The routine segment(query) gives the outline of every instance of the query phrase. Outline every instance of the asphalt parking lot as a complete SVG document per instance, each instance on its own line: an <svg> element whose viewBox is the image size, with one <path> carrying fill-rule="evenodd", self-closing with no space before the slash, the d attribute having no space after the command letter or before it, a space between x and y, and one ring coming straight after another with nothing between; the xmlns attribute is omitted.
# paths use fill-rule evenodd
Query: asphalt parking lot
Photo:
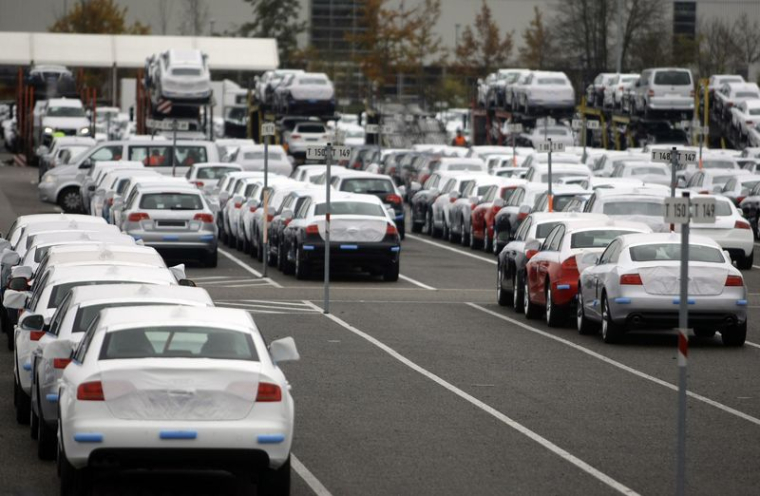
<svg viewBox="0 0 760 496"><path fill-rule="evenodd" d="M189 267L188 276L210 292L218 305L250 310L267 340L293 335L301 352L301 361L284 366L297 405L293 494L637 494L666 494L675 492L677 341L676 332L633 333L620 345L605 345L599 337L580 336L569 319L565 328L553 329L495 304L495 257L411 234L403 243L400 282L389 283L346 275L334 279L330 315L322 314L322 281L300 281L270 269L268 279L260 278L262 266L247 255L224 247L216 269ZM760 476L755 466L760 450L757 440L760 429L760 331L756 319L760 305L760 265L743 273L750 292L748 342L743 348L725 348L718 338L690 340L687 463L688 494L756 494ZM39 461L27 427L15 424L12 399L12 354L2 348L0 362L0 495L57 495L56 463ZM134 474L100 482L100 494L184 495L235 494L224 476L185 474ZM0 166L0 231L5 232L19 215L54 211L54 207L39 202L36 195L37 169Z"/></svg>

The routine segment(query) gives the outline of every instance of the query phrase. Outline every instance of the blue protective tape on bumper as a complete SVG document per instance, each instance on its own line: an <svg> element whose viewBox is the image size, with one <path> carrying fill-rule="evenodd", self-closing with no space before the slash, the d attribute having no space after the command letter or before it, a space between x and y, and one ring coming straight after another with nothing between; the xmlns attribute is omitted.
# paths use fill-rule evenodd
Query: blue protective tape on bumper
<svg viewBox="0 0 760 496"><path fill-rule="evenodd" d="M619 297L614 299L614 302L620 304L629 304L631 303L631 299L626 297Z"/></svg>
<svg viewBox="0 0 760 496"><path fill-rule="evenodd" d="M214 235L201 235L199 239L202 241L211 241L214 239Z"/></svg>
<svg viewBox="0 0 760 496"><path fill-rule="evenodd" d="M74 435L74 441L82 443L98 443L103 442L103 435L99 433L78 433Z"/></svg>
<svg viewBox="0 0 760 496"><path fill-rule="evenodd" d="M397 215L395 218L395 220L402 220L404 219L404 215L403 214L401 215Z"/></svg>
<svg viewBox="0 0 760 496"><path fill-rule="evenodd" d="M599 300L594 299L596 300L593 300L592 305L594 307L598 306Z"/></svg>
<svg viewBox="0 0 760 496"><path fill-rule="evenodd" d="M680 304L680 298L674 298L672 302L675 306L676 305ZM693 299L687 299L687 304L689 305L693 305L695 304L695 300Z"/></svg>
<svg viewBox="0 0 760 496"><path fill-rule="evenodd" d="M302 247L304 251L311 251L315 250L315 247L312 245L303 245L303 247Z"/></svg>
<svg viewBox="0 0 760 496"><path fill-rule="evenodd" d="M141 236L137 236L133 235L132 237L137 241L137 240L141 240L142 238Z"/></svg>
<svg viewBox="0 0 760 496"><path fill-rule="evenodd" d="M163 240L166 241L179 241L179 236L175 236L171 235L173 236L163 236Z"/></svg>
<svg viewBox="0 0 760 496"><path fill-rule="evenodd" d="M269 435L260 435L256 438L259 444L278 444L284 442L285 438L284 434L273 434Z"/></svg>
<svg viewBox="0 0 760 496"><path fill-rule="evenodd" d="M561 284L563 285L557 285L556 288L558 290L568 290L570 289L570 285L566 284Z"/></svg>
<svg viewBox="0 0 760 496"><path fill-rule="evenodd" d="M340 245L340 249L345 250L358 250L358 245Z"/></svg>
<svg viewBox="0 0 760 496"><path fill-rule="evenodd" d="M26 371L31 371L32 366L31 363L28 362L23 364L23 369Z"/></svg>
<svg viewBox="0 0 760 496"><path fill-rule="evenodd" d="M197 438L197 431L161 431L159 435L160 439L169 440L193 440Z"/></svg>
<svg viewBox="0 0 760 496"><path fill-rule="evenodd" d="M747 300L737 300L736 305L739 306L747 306L748 303Z"/></svg>
<svg viewBox="0 0 760 496"><path fill-rule="evenodd" d="M399 247L392 247L391 246L390 251L395 252L399 252L401 248Z"/></svg>
<svg viewBox="0 0 760 496"><path fill-rule="evenodd" d="M46 400L53 403L58 402L59 397L58 394L47 394L46 396Z"/></svg>

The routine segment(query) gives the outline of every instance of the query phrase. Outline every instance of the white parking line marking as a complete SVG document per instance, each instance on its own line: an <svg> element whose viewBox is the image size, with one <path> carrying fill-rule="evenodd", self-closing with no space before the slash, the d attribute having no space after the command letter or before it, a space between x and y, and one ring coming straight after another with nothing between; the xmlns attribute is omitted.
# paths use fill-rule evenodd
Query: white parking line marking
<svg viewBox="0 0 760 496"><path fill-rule="evenodd" d="M422 288L427 290L436 291L436 288L433 287L411 278L402 274L399 274L399 278L406 281L418 286Z"/></svg>
<svg viewBox="0 0 760 496"><path fill-rule="evenodd" d="M203 285L213 285L230 284L234 284L254 282L266 282L260 278L253 279L249 278L240 279L236 278L227 279L212 281L201 281L196 284Z"/></svg>
<svg viewBox="0 0 760 496"><path fill-rule="evenodd" d="M679 391L677 386L633 368L603 355L572 342L536 328L522 322L503 315L483 307L477 304L468 302L467 305L471 307L518 326L524 329L556 341L599 360L644 379L667 388L674 391ZM687 391L687 395L692 398L707 404L752 423L760 426L760 419L749 415L745 413L698 394L691 391Z"/></svg>
<svg viewBox="0 0 760 496"><path fill-rule="evenodd" d="M754 343L749 341L745 341L745 344L756 348L760 348L760 344Z"/></svg>
<svg viewBox="0 0 760 496"><path fill-rule="evenodd" d="M268 304L275 303L283 305L289 305L297 307L310 307L310 305L303 304L301 300L296 301L278 300L268 300L248 299L236 300L240 302L251 303L266 303Z"/></svg>
<svg viewBox="0 0 760 496"><path fill-rule="evenodd" d="M230 285L218 286L216 287L232 288L255 287L268 287L272 285L267 281L263 279L261 283L250 283L246 284Z"/></svg>
<svg viewBox="0 0 760 496"><path fill-rule="evenodd" d="M245 270L259 278L262 278L262 274L251 267L247 264L230 253L220 248L217 250L223 255L235 263L240 266ZM263 279L269 281L274 287L278 288L282 288L284 287L274 281L270 278Z"/></svg>
<svg viewBox="0 0 760 496"><path fill-rule="evenodd" d="M407 234L406 237L415 240L444 249L466 256L495 265L497 265L497 261L492 259L470 253L432 241L423 238L415 235Z"/></svg>
<svg viewBox="0 0 760 496"><path fill-rule="evenodd" d="M207 281L219 279L228 279L228 276L205 276L203 277L193 277L191 278L195 281Z"/></svg>
<svg viewBox="0 0 760 496"><path fill-rule="evenodd" d="M572 464L603 483L622 494L629 495L637 495L638 493L612 478L543 437L490 406L408 359L380 341L347 323L341 319L331 314L326 314L325 316L342 327L376 346L403 364L453 393L539 444L566 461ZM305 300L304 303L309 304L317 311L323 311L320 307L313 303Z"/></svg>
<svg viewBox="0 0 760 496"><path fill-rule="evenodd" d="M254 304L238 303L230 302L228 303L224 303L224 305L231 305L240 306L247 309L266 309L285 310L295 312L316 312L311 308L296 308L289 306L266 305L260 304Z"/></svg>
<svg viewBox="0 0 760 496"><path fill-rule="evenodd" d="M291 467L307 484L317 496L332 496L330 492L325 487L313 474L312 472L307 469L295 455L296 454L291 453Z"/></svg>

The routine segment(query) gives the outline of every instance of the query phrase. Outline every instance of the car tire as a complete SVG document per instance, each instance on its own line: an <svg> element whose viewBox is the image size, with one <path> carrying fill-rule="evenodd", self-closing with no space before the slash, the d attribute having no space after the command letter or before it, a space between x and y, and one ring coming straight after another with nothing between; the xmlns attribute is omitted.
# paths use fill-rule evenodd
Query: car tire
<svg viewBox="0 0 760 496"><path fill-rule="evenodd" d="M423 221L423 223L419 223L413 220L411 228L412 233L413 233L417 234L422 233L424 225L425 225Z"/></svg>
<svg viewBox="0 0 760 496"><path fill-rule="evenodd" d="M295 257L295 267L294 271L295 273L296 279L300 280L304 280L309 277L309 273L308 269L302 261L301 250L297 247Z"/></svg>
<svg viewBox="0 0 760 496"><path fill-rule="evenodd" d="M394 282L398 281L399 277L400 267L400 262L396 262L390 264L383 273L383 280L386 282Z"/></svg>
<svg viewBox="0 0 760 496"><path fill-rule="evenodd" d="M57 438L55 430L49 427L46 423L41 405L41 400L39 390L37 388L37 402L39 414L37 430L38 450L38 458L41 460L54 460L56 456L57 442Z"/></svg>
<svg viewBox="0 0 760 496"><path fill-rule="evenodd" d="M30 420L31 401L28 395L24 393L20 385L14 378L14 395L15 401L14 401L17 423L24 425L28 424Z"/></svg>
<svg viewBox="0 0 760 496"><path fill-rule="evenodd" d="M716 330L715 329L707 328L694 328L694 335L700 338L712 338L716 334Z"/></svg>
<svg viewBox="0 0 760 496"><path fill-rule="evenodd" d="M602 308L602 336L604 343L611 344L619 343L622 339L624 332L622 326L615 323L612 319L606 294L603 294L601 302Z"/></svg>
<svg viewBox="0 0 760 496"><path fill-rule="evenodd" d="M739 347L743 346L746 340L747 328L747 323L745 319L744 324L740 324L726 328L721 333L722 342L725 346L734 347Z"/></svg>
<svg viewBox="0 0 760 496"><path fill-rule="evenodd" d="M512 281L512 307L515 312L519 313L523 313L523 299L524 297L522 289L522 284L519 275L513 272Z"/></svg>
<svg viewBox="0 0 760 496"><path fill-rule="evenodd" d="M65 213L77 213L82 212L83 208L82 199L78 188L74 187L69 187L60 192L58 196L57 203Z"/></svg>
<svg viewBox="0 0 760 496"><path fill-rule="evenodd" d="M34 409L30 407L30 415L29 419L30 431L30 436L32 440L37 440L39 431L39 416L35 413Z"/></svg>
<svg viewBox="0 0 760 496"><path fill-rule="evenodd" d="M432 211L428 210L425 217L425 223L423 229L423 234L426 234L430 236L433 236L433 230Z"/></svg>
<svg viewBox="0 0 760 496"><path fill-rule="evenodd" d="M257 487L257 494L276 496L286 496L290 494L291 476L291 467L290 456L283 465L277 469L265 468L259 476Z"/></svg>
<svg viewBox="0 0 760 496"><path fill-rule="evenodd" d="M579 334L584 335L595 335L598 331L598 326L593 322L588 319L585 315L585 310L581 291L579 290L577 299L576 322L576 326ZM580 281L578 286L580 289Z"/></svg>
<svg viewBox="0 0 760 496"><path fill-rule="evenodd" d="M214 250L214 251L205 255L203 261L204 265L208 268L216 268L218 264L218 250Z"/></svg>
<svg viewBox="0 0 760 496"><path fill-rule="evenodd" d="M250 244L245 236L245 234L244 234L240 237L242 238L239 243L238 249L242 252L245 253L249 253L250 249Z"/></svg>
<svg viewBox="0 0 760 496"><path fill-rule="evenodd" d="M559 327L562 322L562 311L553 304L553 295L551 289L551 283L548 279L545 284L546 290L545 294L546 298L545 314L546 322L549 327Z"/></svg>
<svg viewBox="0 0 760 496"><path fill-rule="evenodd" d="M282 245L279 251L282 255L283 262L282 265L282 270L283 274L290 275L294 274L295 268L294 264L289 261L287 257L287 253L284 249L284 245Z"/></svg>
<svg viewBox="0 0 760 496"><path fill-rule="evenodd" d="M6 326L4 327L7 340L7 348L9 351L13 351L15 347L13 330L12 330L11 326L7 325L8 320L6 317ZM5 312L3 307L0 311Z"/></svg>
<svg viewBox="0 0 760 496"><path fill-rule="evenodd" d="M737 267L741 270L748 270L752 269L754 258L754 249L748 256L744 255L737 261Z"/></svg>
<svg viewBox="0 0 760 496"><path fill-rule="evenodd" d="M460 242L461 246L465 247L469 246L470 237L469 232L469 227L466 231L464 221L463 219L461 226Z"/></svg>
<svg viewBox="0 0 760 496"><path fill-rule="evenodd" d="M60 466L60 496L80 496L90 494L91 488L91 477L89 468L78 469L73 466L69 461L61 446L59 447L58 454L58 458Z"/></svg>
<svg viewBox="0 0 760 496"><path fill-rule="evenodd" d="M473 250L477 250L480 246L480 240L477 239L474 235L473 227L471 223L469 230L469 247Z"/></svg>
<svg viewBox="0 0 760 496"><path fill-rule="evenodd" d="M403 240L405 239L405 223L403 220L397 227L397 229L400 239Z"/></svg>
<svg viewBox="0 0 760 496"><path fill-rule="evenodd" d="M539 317L540 313L540 307L532 303L530 299L530 294L528 284L528 278L526 277L524 282L523 289L523 310L524 314L527 319L534 319Z"/></svg>
<svg viewBox="0 0 760 496"><path fill-rule="evenodd" d="M499 305L504 306L511 306L512 302L512 293L504 290L503 286L504 272L499 262L497 270L497 301Z"/></svg>
<svg viewBox="0 0 760 496"><path fill-rule="evenodd" d="M489 239L488 233L487 226L484 227L484 232L483 249L486 253L490 253L492 250L492 245L493 241L490 237Z"/></svg>

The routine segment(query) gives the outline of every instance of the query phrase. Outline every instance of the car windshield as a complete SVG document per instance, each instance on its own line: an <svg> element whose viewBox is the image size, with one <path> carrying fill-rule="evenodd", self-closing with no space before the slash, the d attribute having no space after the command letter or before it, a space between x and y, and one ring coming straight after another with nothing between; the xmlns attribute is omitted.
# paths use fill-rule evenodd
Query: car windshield
<svg viewBox="0 0 760 496"><path fill-rule="evenodd" d="M381 206L373 203L341 201L339 202L331 202L331 216L350 215L357 215L370 216L385 217L385 213ZM316 205L315 210L315 215L325 215L326 211L326 203L321 203Z"/></svg>
<svg viewBox="0 0 760 496"><path fill-rule="evenodd" d="M545 239L549 234L560 222L556 221L554 222L548 222L537 225L535 238L539 240Z"/></svg>
<svg viewBox="0 0 760 496"><path fill-rule="evenodd" d="M446 170L451 171L484 171L484 167L479 164L453 163L455 164L449 164L446 166Z"/></svg>
<svg viewBox="0 0 760 496"><path fill-rule="evenodd" d="M101 310L108 308L114 308L128 306L139 306L154 305L159 303L153 302L119 302L121 303L111 302L113 303L97 304L79 308L75 317L72 329L72 333L86 332L93 321L98 315Z"/></svg>
<svg viewBox="0 0 760 496"><path fill-rule="evenodd" d="M50 247L49 246L47 247L38 247L35 251L34 258L34 262L38 263L42 262L49 251Z"/></svg>
<svg viewBox="0 0 760 496"><path fill-rule="evenodd" d="M573 200L577 196L571 195L561 195L559 196L555 196L552 203L554 211L563 211L569 202Z"/></svg>
<svg viewBox="0 0 760 496"><path fill-rule="evenodd" d="M80 107L71 107L68 106L64 107L49 107L47 110L46 115L50 117L84 117L85 115L84 109Z"/></svg>
<svg viewBox="0 0 760 496"><path fill-rule="evenodd" d="M140 203L140 208L148 210L199 210L203 209L203 203L199 195L195 194L173 193L157 193L153 194L146 194L142 196Z"/></svg>
<svg viewBox="0 0 760 496"><path fill-rule="evenodd" d="M718 84L733 83L743 83L744 81L742 78L738 77L728 77L726 78L721 78L718 80Z"/></svg>
<svg viewBox="0 0 760 496"><path fill-rule="evenodd" d="M666 261L681 261L681 248L680 243L657 243L630 247L629 250L632 261L637 262ZM721 263L725 262L722 252L718 249L709 246L689 244L689 260L699 262Z"/></svg>
<svg viewBox="0 0 760 496"><path fill-rule="evenodd" d="M368 194L387 193L395 193L391 179L384 179L364 178L362 179L349 179L342 182L340 190L353 193L364 193Z"/></svg>
<svg viewBox="0 0 760 496"><path fill-rule="evenodd" d="M603 213L609 215L630 215L663 216L663 204L660 202L651 202L639 200L618 200L604 203L603 208Z"/></svg>
<svg viewBox="0 0 760 496"><path fill-rule="evenodd" d="M661 85L669 85L673 86L680 85L680 86L692 84L690 73L685 71L656 71L654 79L654 84Z"/></svg>
<svg viewBox="0 0 760 496"><path fill-rule="evenodd" d="M121 330L107 333L104 339L99 358L100 360L115 359L169 358L202 358L236 360L258 361L256 350L250 335L237 331L197 326L157 326Z"/></svg>
<svg viewBox="0 0 760 496"><path fill-rule="evenodd" d="M201 70L197 68L175 68L171 70L173 76L201 76Z"/></svg>
<svg viewBox="0 0 760 496"><path fill-rule="evenodd" d="M666 170L662 168L656 167L636 167L631 169L631 176L644 175L666 175L668 174Z"/></svg>
<svg viewBox="0 0 760 496"><path fill-rule="evenodd" d="M197 175L197 179L219 179L225 174L232 172L240 170L234 167L205 167L198 169Z"/></svg>
<svg viewBox="0 0 760 496"><path fill-rule="evenodd" d="M264 151L257 151L255 152L245 152L243 155L244 160L264 160ZM282 155L279 153L270 151L268 155L269 155L269 160L279 161L282 160Z"/></svg>
<svg viewBox="0 0 760 496"><path fill-rule="evenodd" d="M537 81L539 85L565 85L566 83L565 79L559 78L541 78Z"/></svg>
<svg viewBox="0 0 760 496"><path fill-rule="evenodd" d="M737 92L736 97L737 98L753 99L757 99L760 98L760 94L759 94L755 92Z"/></svg>
<svg viewBox="0 0 760 496"><path fill-rule="evenodd" d="M52 289L50 298L48 302L48 308L57 308L69 292L72 289L76 287L107 284L120 284L131 283L134 281L116 281L112 280L98 281L91 281L80 281L69 283L60 284L53 287Z"/></svg>
<svg viewBox="0 0 760 496"><path fill-rule="evenodd" d="M351 130L346 133L346 136L350 138L362 138L366 135L365 134L363 130Z"/></svg>
<svg viewBox="0 0 760 496"><path fill-rule="evenodd" d="M621 230L599 229L601 230L585 231L572 233L571 238L571 249L584 248L604 248L613 240L619 236L636 232L637 231Z"/></svg>
<svg viewBox="0 0 760 496"><path fill-rule="evenodd" d="M751 115L760 115L760 108L750 108L748 114Z"/></svg>
<svg viewBox="0 0 760 496"><path fill-rule="evenodd" d="M311 133L318 133L323 134L327 131L324 126L320 124L300 124L294 132Z"/></svg>

